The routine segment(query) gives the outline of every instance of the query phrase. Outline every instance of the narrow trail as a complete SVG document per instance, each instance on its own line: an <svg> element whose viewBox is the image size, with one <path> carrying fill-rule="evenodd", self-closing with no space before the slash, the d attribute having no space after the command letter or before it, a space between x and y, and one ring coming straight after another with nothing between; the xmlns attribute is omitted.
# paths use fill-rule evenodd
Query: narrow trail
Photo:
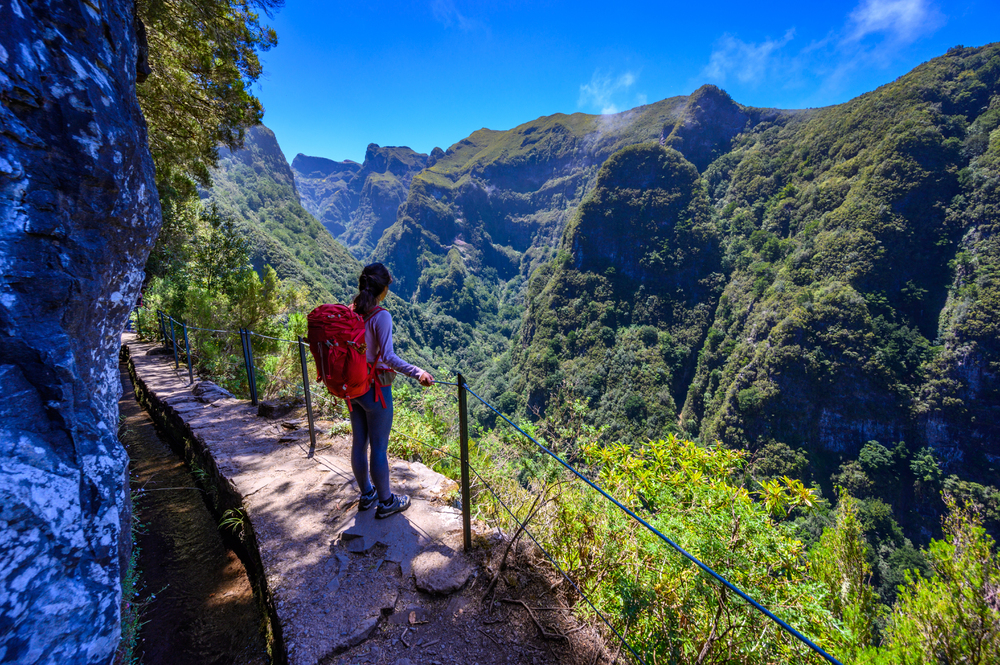
<svg viewBox="0 0 1000 665"><path fill-rule="evenodd" d="M334 422L318 420L316 447L311 446L303 409L281 417L261 416L258 408L200 380L193 385L158 346L124 335L124 351L141 403L164 430L164 440L183 441L186 459L205 470L205 486L211 493L212 515L230 509L241 515L241 557L269 614L257 616L268 629L276 662L292 665L607 665L614 660L594 623L578 621L571 608L578 598L525 542L511 550L507 569L496 574L503 543L486 524L475 525L473 551L462 552L461 515L445 498L456 483L420 463L390 458L392 486L412 497L410 510L386 520L374 520L370 511L357 511L357 485L350 467L351 438L334 433ZM222 610L236 607L233 584L223 571L195 585L200 590L178 594L197 609L196 625L146 627L146 641L176 629L198 648L209 643L200 660L183 661L167 650L169 662L266 663L260 651L249 650L250 619L223 618ZM144 479L156 474L146 489L173 512L186 514L205 509L199 491L151 491L169 487L192 487L194 479L174 479L151 464L135 470ZM214 641L199 632L202 625L231 621L238 627ZM247 609L253 605L248 581L240 585ZM193 503L175 504L182 494L200 495ZM494 574L498 580L489 598L483 598ZM172 454L164 467L182 467ZM167 545L187 538L185 527ZM206 514L207 528L216 529L213 519Z"/></svg>
<svg viewBox="0 0 1000 665"><path fill-rule="evenodd" d="M121 439L130 456L132 491L142 490L135 504L143 527L136 537L142 588L139 601L148 603L141 620L145 621L136 650L144 665L262 665L268 662L260 615L245 568L235 553L224 545L217 526L204 501L192 475L159 432L152 420L137 402L126 364L120 366L123 395L118 405L123 418Z"/></svg>

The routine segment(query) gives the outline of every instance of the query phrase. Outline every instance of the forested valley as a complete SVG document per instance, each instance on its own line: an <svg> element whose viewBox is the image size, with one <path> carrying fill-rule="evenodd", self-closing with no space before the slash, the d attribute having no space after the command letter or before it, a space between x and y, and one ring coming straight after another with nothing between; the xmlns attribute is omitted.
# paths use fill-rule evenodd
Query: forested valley
<svg viewBox="0 0 1000 665"><path fill-rule="evenodd" d="M1000 46L957 47L892 82L839 106L795 111L745 107L714 86L613 115L553 114L505 131L481 130L429 155L371 145L363 165L300 155L289 164L249 87L261 73L256 53L277 43L255 12L273 9L272 3L149 2L138 3L149 37L151 75L140 87L165 225L147 266L142 316L148 330L156 308L208 330L244 328L279 337L305 334L305 314L316 304L350 299L362 264L381 260L396 278L390 299L400 355L448 377L461 370L484 396L690 550L704 557L846 662L991 662L1000 657L1000 566L994 540L1000 530L1000 284ZM565 490L546 504L545 542L654 662L808 662L811 657L740 602L708 585L691 569L582 490ZM500 421L484 411L475 430L480 462L506 481L510 494L543 492L559 483L559 470L503 432ZM401 421L452 446L455 419L447 401L403 387ZM237 342L205 335L196 341L200 368L236 392L242 389ZM276 347L262 343L261 387L275 394L295 392ZM417 454L395 440L396 454Z"/></svg>

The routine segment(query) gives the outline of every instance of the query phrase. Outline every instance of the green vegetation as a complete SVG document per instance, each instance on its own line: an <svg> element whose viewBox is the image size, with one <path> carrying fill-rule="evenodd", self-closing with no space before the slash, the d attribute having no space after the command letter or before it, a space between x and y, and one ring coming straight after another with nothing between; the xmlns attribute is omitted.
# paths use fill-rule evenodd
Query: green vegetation
<svg viewBox="0 0 1000 665"><path fill-rule="evenodd" d="M766 502L756 500L737 480L744 456L738 451L701 447L671 436L667 440L652 441L636 451L625 445L587 447L588 460L599 468L602 485L685 549L742 588L747 589L768 608L820 642L828 642L837 631L837 621L822 606L822 596L805 563L805 553L790 524L775 519ZM601 598L602 605L630 625L629 632L647 662L768 663L773 662L813 662L806 649L758 611L709 578L655 536L602 500L581 496L567 508L573 514L558 526L573 527L570 532L552 534L565 547L580 550L584 532L593 532L593 543L588 545L586 568L576 570L586 589ZM780 504L791 505L812 500L808 489L781 491ZM609 570L610 562L621 562Z"/></svg>
<svg viewBox="0 0 1000 665"><path fill-rule="evenodd" d="M991 663L1000 659L1000 611L995 600L996 589L1000 581L1000 562L995 549L995 541L986 534L976 513L966 507L961 507L946 496L949 512L944 521L945 540L931 542L928 554L932 575L924 577L908 572L898 600L890 616L884 649L870 649L859 662L889 663L907 662L918 663Z"/></svg>
<svg viewBox="0 0 1000 665"><path fill-rule="evenodd" d="M658 249L651 226L636 234L631 229L651 208L652 186L615 183L605 170L637 153L635 147L620 151L605 163L593 189L566 226L559 252L535 271L526 289L527 308L519 342L508 351L510 369L486 375L501 382L493 394L528 416L560 420L574 399L588 400L589 419L636 443L674 431L704 442L748 451L763 474L782 470L831 494L836 483L858 496L865 535L878 540L868 560L881 598L890 602L914 543L925 544L943 507L937 496L944 484L985 506L994 506L1000 477L997 455L989 449L996 433L1000 356L995 274L1000 256L994 230L1000 179L1000 46L977 49L955 49L890 84L843 105L793 114L736 108L708 89L692 95L687 123L675 125L664 141L705 164L695 186L708 199L703 213L664 212L664 219L702 229L699 239L669 238ZM698 294L682 318L662 291L679 273L678 285ZM871 439L890 443L891 472L863 454ZM723 127L743 115L748 119L724 149L694 149L692 139L725 146ZM687 253L695 269L685 274L669 252ZM996 534L995 508L985 511L986 527ZM598 233L589 245L580 230L591 227ZM642 169L632 165L625 174L640 181ZM705 131L685 134L696 123ZM689 181L672 174L673 185Z"/></svg>
<svg viewBox="0 0 1000 665"><path fill-rule="evenodd" d="M225 151L221 153L218 168L212 171L213 185L206 199L237 224L250 239L250 258L255 268L261 273L265 264L272 266L281 278L307 287L312 302L341 302L353 296L361 266L300 204L291 171L272 132L261 124L249 130L245 148L235 152Z"/></svg>
<svg viewBox="0 0 1000 665"><path fill-rule="evenodd" d="M274 31L260 24L258 10L266 12L282 5L281 0L183 0L169 3L158 0L139 0L136 5L137 17L146 28L151 74L137 88L137 95L147 123L150 148L156 170L156 180L163 216L163 229L147 265L147 274L165 275L184 260L182 248L190 238L198 215L196 185L211 185L210 169L217 165L219 147L241 148L246 130L260 122L264 110L260 102L248 92L262 72L256 52L268 50L278 42Z"/></svg>
<svg viewBox="0 0 1000 665"><path fill-rule="evenodd" d="M245 538L245 533L247 517L245 513L240 509L229 509L224 512L219 524L220 530L229 530L234 535L241 540Z"/></svg>
<svg viewBox="0 0 1000 665"><path fill-rule="evenodd" d="M131 551L127 566L122 577L121 616L121 638L113 661L114 665L134 665L140 662L140 656L137 652L140 630L144 622L141 617L150 600L140 601L139 594L142 590L142 574L138 566L140 548L135 544L136 537L143 525L140 520L138 500L139 494L132 491L130 498L132 508L130 529Z"/></svg>
<svg viewBox="0 0 1000 665"><path fill-rule="evenodd" d="M607 427L587 423L588 406L579 401L570 405L562 422L524 423L525 428L548 447L569 458L638 514L845 662L896 662L917 652L913 635L933 637L954 658L986 663L995 657L996 610L989 599L1000 572L992 540L985 534L976 511L947 497L946 541L932 541L926 555L908 545L909 557L892 559L899 597L883 605L873 580L871 533L893 538L892 515L880 501L854 499L844 492L833 517L816 491L789 477L768 478L754 471L802 467L794 451L772 446L769 457L748 465L745 451L703 446L672 436L637 447L611 439ZM472 441L473 505L475 517L510 535L518 526L496 499L511 507L536 539L648 662L700 659L707 663L822 662L751 607L716 584L665 544L571 476L533 445L503 424L496 429L477 427ZM392 454L421 461L457 479L457 416L452 397L441 389L421 390L402 380L395 388L396 420L390 445ZM854 470L892 486L905 468L926 482L940 481L932 455L910 453L902 444L892 451L870 441ZM574 606L580 617L594 619L590 606L581 601ZM233 514L220 526L238 529L243 517ZM282 369L287 382L297 379L297 366ZM801 537L821 523L818 540ZM261 352L257 361L267 366L274 358ZM944 634L941 625L957 626Z"/></svg>
<svg viewBox="0 0 1000 665"><path fill-rule="evenodd" d="M746 452L703 446L671 436L636 447L609 441L606 427L596 428L583 420L588 408L577 401L563 426L523 424L543 444L567 456L647 521L844 662L875 663L993 662L1000 654L998 610L992 598L1000 576L1000 564L993 540L984 532L980 509L945 495L944 539L931 541L927 550L901 549L892 598L886 601L874 584L872 525L880 520L880 510L842 491L836 512L812 490L790 478L758 482L749 471ZM648 662L760 663L824 661L566 472L533 445L504 426L475 432L472 449L474 515L508 536L519 527L496 499L509 506L537 540ZM418 391L403 384L396 398L398 421L392 444L392 453L427 462L456 479L457 427L453 406L439 390ZM891 473L892 453L870 444L863 458L867 469ZM800 538L810 521L826 522L815 539ZM589 605L580 598L574 610L596 620Z"/></svg>
<svg viewBox="0 0 1000 665"><path fill-rule="evenodd" d="M638 438L655 436L674 429L685 376L693 370L696 349L705 337L714 303L722 284L719 235L711 218L707 197L696 169L677 152L651 143L619 150L602 166L594 189L566 230L558 258L534 275L528 289L528 325L522 330L522 346L511 353L513 363L521 370L510 381L510 391L523 397L518 404L559 419L566 406L581 398L590 406L593 422L609 423L611 434L626 432Z"/></svg>
<svg viewBox="0 0 1000 665"><path fill-rule="evenodd" d="M405 204L374 250L373 258L386 264L397 279L396 289L404 299L414 299L429 316L445 315L473 325L469 341L481 349L488 361L508 348L512 330L519 325L523 311L523 286L538 264L550 258L566 223L593 182L601 163L619 148L660 135L666 118L675 118L684 105L684 98L673 98L610 119L581 114L547 116L505 132L481 130L431 158L431 166L413 177ZM475 376L491 367L489 362L462 366Z"/></svg>
<svg viewBox="0 0 1000 665"><path fill-rule="evenodd" d="M269 11L283 4L281 0L185 0L167 3L162 0L138 0L136 7L138 17L146 27L151 74L136 90L148 124L150 144L157 170L157 185L163 195L172 189L182 194L192 192L191 179L203 185L210 184L209 169L215 166L219 145L236 148L242 145L245 129L259 123L263 113L262 104L248 92L262 71L256 52L268 50L278 42L273 29L260 25L257 10Z"/></svg>
<svg viewBox="0 0 1000 665"><path fill-rule="evenodd" d="M433 165L413 177L406 202L373 251L397 277L391 302L400 354L430 368L462 369L498 407L600 481L637 512L846 662L991 662L997 659L997 557L992 536L1000 525L1000 462L992 446L1000 419L1000 321L998 220L1000 195L1000 46L955 50L850 103L801 113L744 108L714 87L610 117L552 115L503 133L483 129L431 159ZM570 478L548 458L482 411L473 450L476 514L508 535L518 528L492 500L492 487L631 641L655 662L812 662L800 645ZM360 265L299 205L291 173L269 129L258 127L244 150L222 152L207 208L176 186L161 198L169 221L151 263L147 302L195 326L227 330L243 327L284 339L304 332L304 312L317 302L350 298ZM446 395L399 386L394 452L454 475L454 410ZM246 394L235 337L200 331L191 340L199 367L238 394ZM287 344L254 338L262 395L295 394L297 359ZM163 151L179 172L197 180L202 167Z"/></svg>
<svg viewBox="0 0 1000 665"><path fill-rule="evenodd" d="M769 439L812 449L816 468L830 463L819 458L858 452L871 431L887 437L925 428L927 382L940 385L930 368L948 347L949 327L937 330L938 318L951 284L949 263L972 218L962 221L956 213L966 127L973 125L998 85L991 69L997 48L960 50L926 64L896 82L842 106L816 111L779 127L760 126L738 140L731 154L714 162L705 172L726 240L726 258L732 272L712 326L725 334L718 350L706 348L682 414L684 428L706 440L720 439L730 446L754 449Z"/></svg>
<svg viewBox="0 0 1000 665"><path fill-rule="evenodd" d="M203 240L202 248L223 247L228 251L200 251L194 253L182 270L151 280L145 292L145 307L139 310L139 327L151 335L158 335L157 310L162 310L175 319L188 325L193 363L203 375L215 377L218 383L236 394L247 394L248 388L239 336L230 331L246 328L269 337L293 340L306 334L306 315L299 313L305 304L305 293L300 287L288 286L279 279L274 269L266 266L262 279L250 265L248 244L235 225L227 219L211 216L206 225L211 231ZM255 336L252 340L255 355L262 359L257 368L258 392L266 398L293 393L299 383L283 376L299 364L297 347Z"/></svg>

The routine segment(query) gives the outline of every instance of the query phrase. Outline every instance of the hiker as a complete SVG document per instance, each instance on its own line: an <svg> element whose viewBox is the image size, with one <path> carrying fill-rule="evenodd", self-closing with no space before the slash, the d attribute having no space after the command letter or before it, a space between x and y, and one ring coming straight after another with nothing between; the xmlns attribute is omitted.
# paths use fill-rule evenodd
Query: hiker
<svg viewBox="0 0 1000 665"><path fill-rule="evenodd" d="M350 413L353 434L352 467L361 493L359 511L367 510L377 503L375 518L384 518L407 509L410 504L410 497L404 494L395 494L390 491L389 466L387 456L388 442L393 416L391 383L396 372L415 378L424 386L432 386L435 380L428 372L404 361L393 352L392 315L379 305L388 294L389 286L393 280L387 268L382 263L374 263L364 268L359 278L359 291L353 301L351 308L365 319L366 356L369 363L379 362L376 367L376 381L368 392L352 400L353 407Z"/></svg>

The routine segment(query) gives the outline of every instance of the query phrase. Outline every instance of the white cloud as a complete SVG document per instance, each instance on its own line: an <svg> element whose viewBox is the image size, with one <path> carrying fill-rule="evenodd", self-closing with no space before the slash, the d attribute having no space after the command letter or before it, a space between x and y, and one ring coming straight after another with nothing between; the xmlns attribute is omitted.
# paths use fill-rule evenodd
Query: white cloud
<svg viewBox="0 0 1000 665"><path fill-rule="evenodd" d="M469 31L485 27L483 23L479 21L468 17L460 12L453 0L431 0L430 7L435 20L443 24L446 28L457 27L463 31Z"/></svg>
<svg viewBox="0 0 1000 665"><path fill-rule="evenodd" d="M944 16L926 0L862 0L861 4L850 14L845 42L856 41L873 34L883 34L893 41L899 43L910 43L927 34L931 34L944 24Z"/></svg>
<svg viewBox="0 0 1000 665"><path fill-rule="evenodd" d="M621 112L619 104L628 103L627 93L637 81L638 76L630 70L616 77L598 70L593 73L590 83L580 85L579 107L595 108L600 109L600 114L612 114ZM646 103L646 94L639 93L635 98L639 105Z"/></svg>
<svg viewBox="0 0 1000 665"><path fill-rule="evenodd" d="M898 62L905 49L921 38L936 32L947 21L934 0L858 0L858 4L843 18L841 23L821 38L804 44L795 39L795 29L788 29L780 39L767 38L762 41L745 41L731 34L724 34L717 40L699 81L691 81L696 85L706 81L736 87L768 87L799 91L800 104L804 106L825 105L839 99L861 72L886 68Z"/></svg>
<svg viewBox="0 0 1000 665"><path fill-rule="evenodd" d="M794 38L795 29L789 29L782 38L777 40L767 39L759 43L745 42L729 34L723 35L716 44L710 57L709 63L702 74L711 80L723 83L732 75L740 82L746 84L756 84L762 82L774 68L778 60L778 52Z"/></svg>

